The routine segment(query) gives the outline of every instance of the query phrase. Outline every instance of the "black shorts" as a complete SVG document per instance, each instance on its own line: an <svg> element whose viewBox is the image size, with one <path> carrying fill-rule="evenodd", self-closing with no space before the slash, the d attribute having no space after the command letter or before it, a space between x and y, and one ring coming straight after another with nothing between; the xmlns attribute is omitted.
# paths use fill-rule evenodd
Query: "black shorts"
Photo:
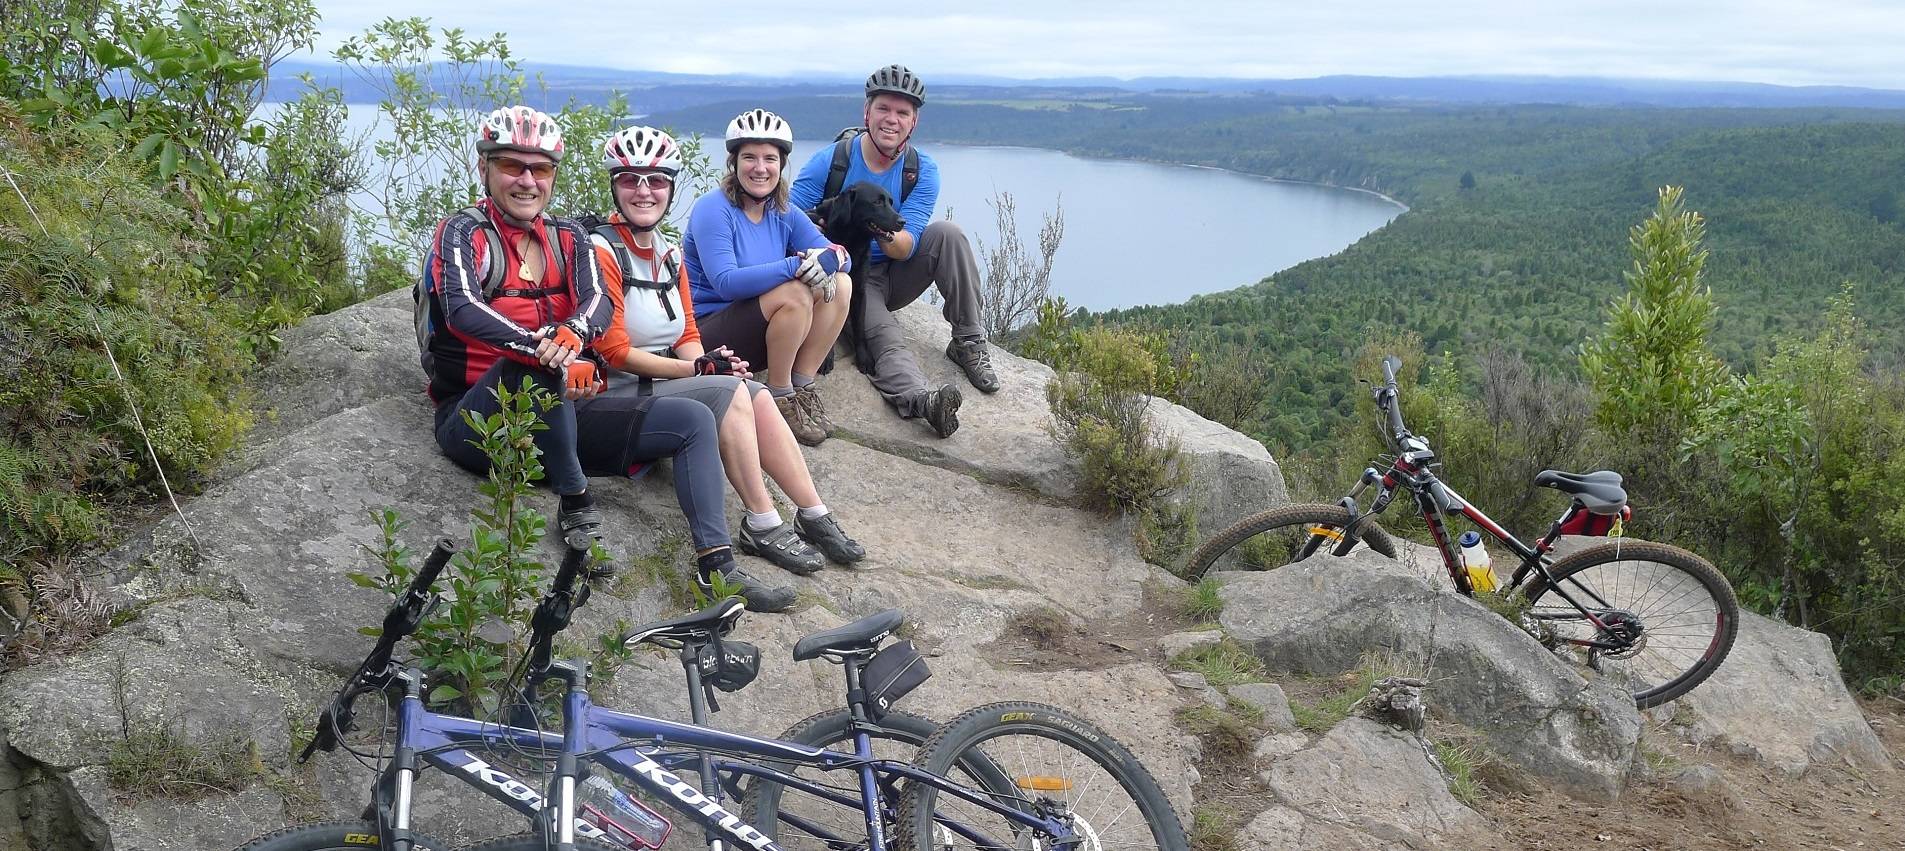
<svg viewBox="0 0 1905 851"><path fill-rule="evenodd" d="M768 325L757 296L735 302L716 312L697 317L696 322L704 349L711 351L726 344L737 356L747 361L751 371L764 378L768 370L768 355L765 337Z"/></svg>

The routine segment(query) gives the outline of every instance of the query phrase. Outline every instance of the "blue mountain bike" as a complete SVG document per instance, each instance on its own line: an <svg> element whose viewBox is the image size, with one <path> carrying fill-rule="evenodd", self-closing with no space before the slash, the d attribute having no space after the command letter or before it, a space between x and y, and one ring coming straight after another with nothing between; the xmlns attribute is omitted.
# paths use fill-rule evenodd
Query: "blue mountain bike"
<svg viewBox="0 0 1905 851"><path fill-rule="evenodd" d="M777 740L710 729L704 719L713 694L701 675L744 609L734 598L701 612L638 627L623 640L677 649L683 661L694 723L685 724L595 707L588 698L585 666L550 660L551 640L589 593L575 588L587 552L570 551L532 621L525 703L535 703L534 685L553 679L563 682L561 733L545 731L525 712L508 725L428 712L421 672L390 660L395 643L414 631L435 598L428 590L450 555L449 542L441 542L387 616L380 642L323 712L316 736L300 757L335 748L352 721L354 699L375 690L398 696L395 751L381 769L363 820L293 827L256 840L242 851L440 850L445 844L412 830L412 783L426 764L459 778L531 819L533 831L472 846L485 851L520 849L624 849L640 846L577 818L576 787L591 765L600 765L702 827L710 850L804 848L844 851L1065 848L1102 851L1109 845L1188 851L1184 830L1156 782L1126 749L1088 723L1040 703L1004 703L972 709L944 727L890 709L889 684L863 677L876 657L910 645L880 646L904 620L896 609L806 637L795 645L795 659L825 658L844 665L849 706L806 719ZM545 788L538 789L471 751L508 749L554 761ZM910 761L876 754L876 744L913 752Z"/></svg>

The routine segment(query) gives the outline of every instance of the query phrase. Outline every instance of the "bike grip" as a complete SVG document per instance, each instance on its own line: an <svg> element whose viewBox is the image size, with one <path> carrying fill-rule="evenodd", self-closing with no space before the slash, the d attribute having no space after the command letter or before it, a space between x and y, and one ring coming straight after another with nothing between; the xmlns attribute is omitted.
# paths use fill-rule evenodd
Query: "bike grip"
<svg viewBox="0 0 1905 851"><path fill-rule="evenodd" d="M564 591L580 573L589 560L591 549L585 548L565 547L566 551L563 557L558 570L555 587L556 591Z"/></svg>
<svg viewBox="0 0 1905 851"><path fill-rule="evenodd" d="M1386 385L1393 390L1396 386L1396 374L1402 365L1402 361L1394 355L1389 355L1384 358L1382 362Z"/></svg>
<svg viewBox="0 0 1905 851"><path fill-rule="evenodd" d="M413 593L420 595L425 594L457 550L457 545L452 539L445 537L436 541L430 554L425 560L422 568L414 579L409 590Z"/></svg>

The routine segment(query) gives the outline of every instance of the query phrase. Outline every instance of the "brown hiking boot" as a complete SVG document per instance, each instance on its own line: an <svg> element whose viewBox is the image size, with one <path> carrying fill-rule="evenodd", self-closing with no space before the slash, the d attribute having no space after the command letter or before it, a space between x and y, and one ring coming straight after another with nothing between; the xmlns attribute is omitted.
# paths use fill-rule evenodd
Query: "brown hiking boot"
<svg viewBox="0 0 1905 851"><path fill-rule="evenodd" d="M830 434L835 426L827 416L816 383L795 389L795 397L796 407L824 433Z"/></svg>
<svg viewBox="0 0 1905 851"><path fill-rule="evenodd" d="M817 446L825 440L828 434L817 426L810 417L806 416L794 395L774 397L775 405L799 443L808 446Z"/></svg>

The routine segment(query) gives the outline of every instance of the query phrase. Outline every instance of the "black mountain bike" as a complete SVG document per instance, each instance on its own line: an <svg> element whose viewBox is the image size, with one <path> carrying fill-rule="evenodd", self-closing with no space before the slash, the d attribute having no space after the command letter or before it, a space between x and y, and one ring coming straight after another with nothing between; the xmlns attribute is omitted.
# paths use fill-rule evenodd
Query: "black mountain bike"
<svg viewBox="0 0 1905 851"><path fill-rule="evenodd" d="M1707 560L1675 546L1614 537L1556 559L1552 551L1561 535L1618 535L1624 521L1632 516L1620 474L1608 470L1579 474L1550 470L1538 474L1532 484L1557 490L1572 497L1569 507L1534 545L1523 543L1438 478L1439 461L1426 440L1405 428L1399 408L1395 372L1401 362L1392 356L1383 361L1384 383L1373 390L1377 406L1388 422L1384 434L1393 454L1380 457L1337 504L1293 504L1270 509L1245 518L1201 545L1190 559L1187 576L1198 582L1214 571L1273 568L1302 560L1320 551L1342 556L1362 545L1393 559L1397 543L1374 522L1399 493L1407 493L1427 526L1453 584L1461 594L1473 596L1476 590L1447 524L1448 515L1460 515L1520 557L1521 562L1496 593L1524 595L1529 607L1520 624L1551 649L1574 649L1592 669L1614 676L1629 687L1639 708L1653 707L1687 693L1713 673L1729 653L1737 631L1738 602L1728 582ZM1380 489L1365 511L1358 499L1372 484Z"/></svg>

